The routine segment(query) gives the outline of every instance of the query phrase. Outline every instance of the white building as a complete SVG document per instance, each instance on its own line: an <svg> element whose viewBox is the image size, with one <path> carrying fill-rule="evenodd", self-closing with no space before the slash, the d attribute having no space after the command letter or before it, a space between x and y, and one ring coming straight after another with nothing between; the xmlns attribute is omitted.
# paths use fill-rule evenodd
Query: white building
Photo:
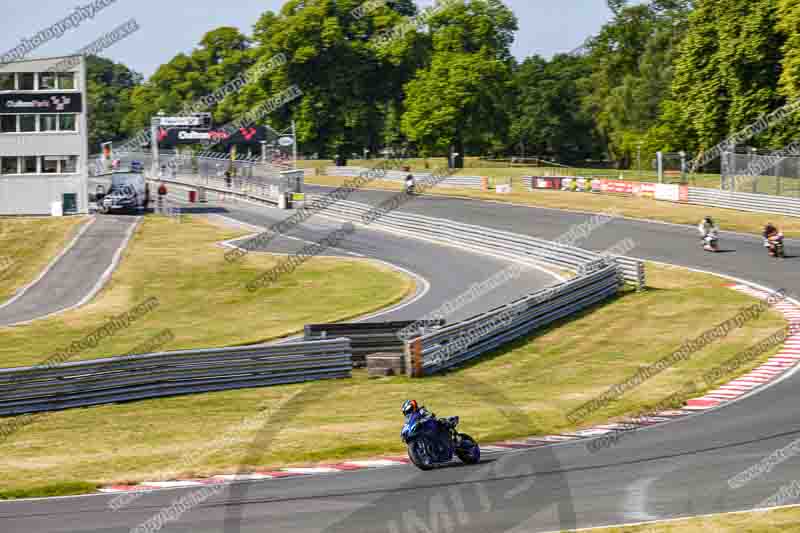
<svg viewBox="0 0 800 533"><path fill-rule="evenodd" d="M87 173L88 141L86 86L86 66L83 56L69 56L56 58L36 59L0 64L0 215L36 215L51 214L53 202L60 202L64 213L86 213L88 209Z"/></svg>

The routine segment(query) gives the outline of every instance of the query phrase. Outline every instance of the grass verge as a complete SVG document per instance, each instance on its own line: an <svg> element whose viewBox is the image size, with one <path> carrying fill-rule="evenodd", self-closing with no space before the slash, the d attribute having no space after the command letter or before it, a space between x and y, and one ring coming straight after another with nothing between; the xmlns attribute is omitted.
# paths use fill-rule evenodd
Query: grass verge
<svg viewBox="0 0 800 533"><path fill-rule="evenodd" d="M28 218L0 218L0 304L6 301L17 291L35 279L57 254L61 252L87 219L81 215L72 217Z"/></svg>
<svg viewBox="0 0 800 533"><path fill-rule="evenodd" d="M787 531L800 531L800 507L795 507L745 513L732 513L660 523L646 524L635 526L612 527L594 530L597 533L694 533L698 531L704 531L716 533L783 533Z"/></svg>
<svg viewBox="0 0 800 533"><path fill-rule="evenodd" d="M250 254L240 263L230 264L223 259L223 250L216 242L242 235L243 231L219 228L201 217L182 217L183 222L159 217L147 217L132 240L121 264L99 296L86 306L51 318L4 330L0 338L0 367L35 365L58 349L84 337L109 319L152 297L157 297L161 305L128 328L104 340L94 348L79 353L73 360L124 354L169 328L175 338L164 349L208 348L261 342L302 331L304 324L337 321L368 313L400 301L414 290L414 281L387 266L358 259L315 258L302 265L291 275L281 277L272 286L250 293L243 286L274 265L281 258L264 254Z"/></svg>
<svg viewBox="0 0 800 533"><path fill-rule="evenodd" d="M659 220L666 222L696 226L704 216L712 216L723 231L735 231L760 235L767 220L777 224L787 237L800 237L800 218L767 214L743 212L734 210L664 202L650 199L587 193L552 191L528 191L519 183L515 181L511 194L505 194L447 187L440 187L428 190L426 194L463 197L569 210L600 212L614 207L624 216L633 218ZM333 186L340 186L346 178L323 176L306 178L306 183ZM401 190L401 183L376 180L369 184L369 188L377 188L389 190Z"/></svg>
<svg viewBox="0 0 800 533"><path fill-rule="evenodd" d="M641 367L676 351L684 340L696 337L754 302L752 298L726 288L723 279L670 267L647 266L651 289L640 293L627 292L611 302L531 336L455 372L423 379L399 377L369 379L361 370L350 380L337 380L162 399L60 412L42 416L0 445L0 467L3 490L24 489L48 483L82 481L99 484L153 480L231 472L247 457L246 470L405 452L398 435L401 423L399 407L405 398L414 397L441 416L455 414L462 416L462 429L485 443L508 438L553 433L571 429L566 413L634 374ZM700 379L703 373L784 325L781 316L770 311L742 326L596 412L581 425L589 425L637 411L679 391L688 380L696 381L699 391L708 388ZM742 374L762 362L777 349L738 369ZM161 318L168 324L183 317L166 315Z"/></svg>

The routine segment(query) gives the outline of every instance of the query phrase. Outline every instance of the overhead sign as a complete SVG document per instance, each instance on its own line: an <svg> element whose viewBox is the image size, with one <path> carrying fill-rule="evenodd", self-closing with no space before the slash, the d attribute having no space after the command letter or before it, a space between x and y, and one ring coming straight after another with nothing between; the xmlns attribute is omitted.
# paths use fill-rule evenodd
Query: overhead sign
<svg viewBox="0 0 800 533"><path fill-rule="evenodd" d="M190 116L188 117L160 117L159 120L160 125L169 127L172 126L181 126L185 127L196 126L202 126L202 117L196 116Z"/></svg>
<svg viewBox="0 0 800 533"><path fill-rule="evenodd" d="M278 145L286 147L293 145L294 143L294 138L285 136L281 137L278 141Z"/></svg>
<svg viewBox="0 0 800 533"><path fill-rule="evenodd" d="M171 146L179 144L192 144L200 142L221 142L227 140L230 136L227 132L220 130L199 131L195 130L173 129L159 128L158 135L158 141L160 145Z"/></svg>
<svg viewBox="0 0 800 533"><path fill-rule="evenodd" d="M158 133L158 141L160 145L169 146L180 144L190 144L204 142L221 143L227 146L232 145L258 146L263 141L267 139L268 131L266 127L249 127L229 132L224 130L199 130L195 128L187 128L175 127L171 128L161 127Z"/></svg>
<svg viewBox="0 0 800 533"><path fill-rule="evenodd" d="M25 94L0 94L0 112L13 113L78 113L82 112L82 97L80 93L47 93Z"/></svg>
<svg viewBox="0 0 800 533"><path fill-rule="evenodd" d="M230 138L225 141L225 144L241 145L253 147L260 145L262 141L266 141L269 139L268 134L268 128L261 126L251 126L253 127L241 128L239 129L232 134Z"/></svg>

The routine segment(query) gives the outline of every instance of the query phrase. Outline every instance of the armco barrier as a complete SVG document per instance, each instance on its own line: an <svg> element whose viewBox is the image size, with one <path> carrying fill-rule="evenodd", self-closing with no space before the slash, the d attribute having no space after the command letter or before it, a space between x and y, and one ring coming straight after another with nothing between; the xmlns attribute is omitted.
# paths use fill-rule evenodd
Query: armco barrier
<svg viewBox="0 0 800 533"><path fill-rule="evenodd" d="M412 377L422 377L459 365L556 321L585 309L617 294L619 288L617 267L610 262L593 273L570 280L554 287L544 289L489 312L441 329L408 342L406 348L407 374Z"/></svg>
<svg viewBox="0 0 800 533"><path fill-rule="evenodd" d="M129 356L63 364L58 366L0 369L0 415L14 415L154 398L336 378L351 377L352 357L349 339L339 339L264 346L193 350Z"/></svg>
<svg viewBox="0 0 800 533"><path fill-rule="evenodd" d="M366 366L366 356L375 353L395 353L402 354L405 348L405 344L398 334L401 330L419 322L413 321L397 321L393 322L373 322L322 324L305 325L304 340L308 341L329 338L348 338L351 345L354 367ZM428 321L425 325L431 328L444 326L445 320Z"/></svg>
<svg viewBox="0 0 800 533"><path fill-rule="evenodd" d="M455 244L481 252L488 252L517 262L577 270L585 265L603 259L598 254L579 248L519 234L456 222L455 221L396 211L382 212L369 205L348 201L341 201L328 207L321 215L387 229L414 237L422 237L448 244ZM640 262L621 261L618 267L624 280L641 288L645 285L640 266ZM382 215L373 222L369 222L371 212Z"/></svg>
<svg viewBox="0 0 800 533"><path fill-rule="evenodd" d="M437 186L445 186L461 188L467 188L484 189L484 178L476 176L450 176L443 181L437 184ZM354 167L337 167L326 167L324 171L326 175L340 177L355 177L361 175L369 170L368 168ZM404 182L409 172L397 171L386 171L385 176L380 179L390 181ZM431 178L432 173L425 173L411 172L416 180L426 180Z"/></svg>
<svg viewBox="0 0 800 533"><path fill-rule="evenodd" d="M693 187L688 187L688 203L709 206L733 209L754 212L761 212L800 217L800 199L787 197L727 191Z"/></svg>
<svg viewBox="0 0 800 533"><path fill-rule="evenodd" d="M539 264L574 270L578 273L576 278L523 297L509 304L486 313L405 342L406 372L413 377L428 375L455 366L529 333L535 329L572 314L611 297L617 293L622 282L631 282L641 289L645 283L644 267L641 261L623 257L607 257L575 247L517 234L415 214L411 215L393 210L383 210L354 202L342 201L327 209L323 215L343 220L386 229L391 231L491 253L517 262Z"/></svg>

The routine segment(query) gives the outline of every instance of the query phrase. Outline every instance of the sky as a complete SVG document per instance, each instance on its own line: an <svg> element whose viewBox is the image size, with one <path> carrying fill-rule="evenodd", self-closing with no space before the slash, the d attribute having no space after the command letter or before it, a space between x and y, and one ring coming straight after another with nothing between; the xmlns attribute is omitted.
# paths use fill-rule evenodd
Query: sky
<svg viewBox="0 0 800 533"><path fill-rule="evenodd" d="M106 49L100 55L124 64L147 77L153 74L158 66L168 61L179 52L190 52L206 32L221 26L236 26L245 34L251 34L252 26L266 10L278 11L285 0L103 0L109 5L96 12L93 17L83 17L76 28L69 28L62 35L43 44L25 57L40 57L70 55L131 19L135 19L139 29L121 41ZM581 45L585 39L595 32L612 17L605 0L504 0L519 18L519 29L513 49L515 56L521 59L535 53L548 57L560 52L567 52ZM0 55L18 46L23 38L29 38L65 18L77 14L76 7L89 5L94 0L0 0L0 12L6 14L0 22ZM417 5L424 7L431 4L431 0L418 0Z"/></svg>

